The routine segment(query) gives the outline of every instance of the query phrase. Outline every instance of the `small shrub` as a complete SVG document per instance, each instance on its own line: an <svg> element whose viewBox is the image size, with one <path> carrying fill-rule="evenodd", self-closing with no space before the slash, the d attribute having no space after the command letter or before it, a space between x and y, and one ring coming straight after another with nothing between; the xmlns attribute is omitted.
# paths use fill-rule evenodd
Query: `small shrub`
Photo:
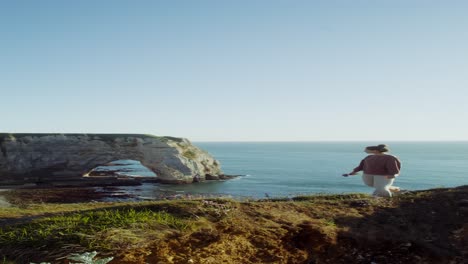
<svg viewBox="0 0 468 264"><path fill-rule="evenodd" d="M201 207L199 207L199 210L203 213L211 216L214 217L219 220L220 219L229 215L235 208L228 202L212 200L202 200Z"/></svg>
<svg viewBox="0 0 468 264"><path fill-rule="evenodd" d="M195 159L197 156L195 152L191 150L187 150L183 152L182 155L187 158L190 159Z"/></svg>
<svg viewBox="0 0 468 264"><path fill-rule="evenodd" d="M92 252L87 252L80 254L71 254L67 259L76 261L80 261L77 263L70 263L73 264L77 264L81 263L88 264L105 264L109 262L113 259L113 257L109 257L102 259L94 259L98 253L95 251Z"/></svg>
<svg viewBox="0 0 468 264"><path fill-rule="evenodd" d="M70 262L70 264L105 264L109 262L113 259L113 257L109 257L102 259L94 259L98 253L95 251L92 252L87 252L79 254L80 253L75 253L70 255L67 259L80 262L74 263ZM42 262L39 264L50 264L52 263L46 262ZM36 264L34 263L29 263L32 264Z"/></svg>

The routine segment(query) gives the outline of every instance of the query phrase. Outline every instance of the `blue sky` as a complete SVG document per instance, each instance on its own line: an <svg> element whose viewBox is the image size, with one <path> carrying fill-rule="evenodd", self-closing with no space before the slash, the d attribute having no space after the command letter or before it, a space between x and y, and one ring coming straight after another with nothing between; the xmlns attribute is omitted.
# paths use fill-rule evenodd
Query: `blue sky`
<svg viewBox="0 0 468 264"><path fill-rule="evenodd" d="M0 132L34 132L139 133L186 137L193 141L287 141L370 140L381 141L404 140L468 140L468 4L463 1L281 1L240 0L235 1L0 1Z"/></svg>

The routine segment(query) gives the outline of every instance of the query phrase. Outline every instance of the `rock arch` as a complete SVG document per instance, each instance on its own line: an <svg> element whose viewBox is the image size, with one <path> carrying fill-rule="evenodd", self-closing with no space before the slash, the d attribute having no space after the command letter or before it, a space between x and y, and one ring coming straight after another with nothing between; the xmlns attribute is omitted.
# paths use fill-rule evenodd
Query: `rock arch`
<svg viewBox="0 0 468 264"><path fill-rule="evenodd" d="M218 175L222 174L219 163L208 153L191 144L187 139L170 137L161 137L149 135L131 134L12 134L2 133L0 137L0 181L18 181L36 179L46 180L79 178L87 172L100 165L106 164L112 161L124 159L137 160L158 175L158 180L165 183L192 183L195 175L199 175L204 180L206 175Z"/></svg>
<svg viewBox="0 0 468 264"><path fill-rule="evenodd" d="M87 172L84 176L91 177L110 176L119 177L144 177L153 178L158 176L155 173L145 166L141 164L141 162L137 160L116 160L109 163L93 168L91 171Z"/></svg>

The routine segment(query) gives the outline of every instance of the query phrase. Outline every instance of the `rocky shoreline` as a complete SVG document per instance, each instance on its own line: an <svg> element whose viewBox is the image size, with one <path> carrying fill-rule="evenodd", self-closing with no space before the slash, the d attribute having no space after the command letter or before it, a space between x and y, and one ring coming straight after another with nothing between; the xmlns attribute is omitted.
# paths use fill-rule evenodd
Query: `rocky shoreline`
<svg viewBox="0 0 468 264"><path fill-rule="evenodd" d="M169 184L167 181L161 180L156 177L132 177L107 175L105 176L84 177L75 179L67 179L51 181L23 181L4 183L0 185L0 189L39 188L68 187L99 187L122 186L138 186L147 183L152 183ZM232 180L243 175L230 175L222 174L220 175L208 175L203 179L194 180L194 182L202 182ZM175 182L172 184L180 184L180 182Z"/></svg>

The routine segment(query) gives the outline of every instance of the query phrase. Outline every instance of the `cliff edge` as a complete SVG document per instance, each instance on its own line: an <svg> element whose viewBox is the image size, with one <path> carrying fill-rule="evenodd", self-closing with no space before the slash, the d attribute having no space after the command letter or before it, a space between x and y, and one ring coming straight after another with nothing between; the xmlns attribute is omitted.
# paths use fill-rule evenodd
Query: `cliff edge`
<svg viewBox="0 0 468 264"><path fill-rule="evenodd" d="M24 134L0 133L0 182L6 183L17 182L44 181L63 179L74 179L81 178L97 166L104 165L112 161L126 159L139 161L156 174L159 181L165 183L192 183L194 179L203 181L208 177L222 174L219 162L212 157L209 153L195 146L188 139L171 137L160 137L151 135L135 134Z"/></svg>
<svg viewBox="0 0 468 264"><path fill-rule="evenodd" d="M468 257L468 185L459 187L405 192L391 198L375 198L366 194L318 195L255 201L240 201L229 199L180 199L148 202L90 203L91 197L88 193L83 196L83 189L47 189L38 190L18 189L1 193L11 205L0 210L0 255L5 263L56 262L72 253L82 253L96 250L103 254L98 257L115 256L111 263L137 263L200 264L231 263L256 264L260 263L295 264L368 264L372 263L385 264L466 264ZM87 197L79 203L63 204L64 197Z"/></svg>

